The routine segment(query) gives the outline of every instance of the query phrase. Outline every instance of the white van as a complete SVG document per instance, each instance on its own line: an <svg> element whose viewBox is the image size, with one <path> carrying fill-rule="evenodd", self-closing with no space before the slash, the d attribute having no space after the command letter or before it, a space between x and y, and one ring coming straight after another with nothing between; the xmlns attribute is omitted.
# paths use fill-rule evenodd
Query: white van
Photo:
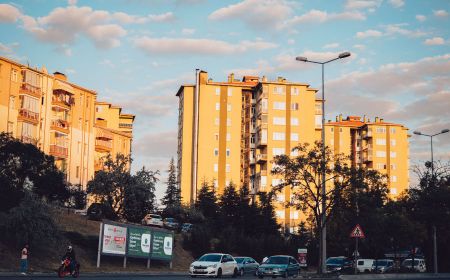
<svg viewBox="0 0 450 280"><path fill-rule="evenodd" d="M359 273L365 273L370 272L372 271L372 267L374 262L374 259L358 259L357 262L357 269Z"/></svg>

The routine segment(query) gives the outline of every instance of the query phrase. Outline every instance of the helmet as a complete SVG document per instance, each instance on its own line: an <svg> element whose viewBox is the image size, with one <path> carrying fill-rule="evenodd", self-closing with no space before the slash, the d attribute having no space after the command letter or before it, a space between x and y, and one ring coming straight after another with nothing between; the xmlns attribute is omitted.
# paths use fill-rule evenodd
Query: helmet
<svg viewBox="0 0 450 280"><path fill-rule="evenodd" d="M72 246L70 244L67 248L68 251L72 251Z"/></svg>

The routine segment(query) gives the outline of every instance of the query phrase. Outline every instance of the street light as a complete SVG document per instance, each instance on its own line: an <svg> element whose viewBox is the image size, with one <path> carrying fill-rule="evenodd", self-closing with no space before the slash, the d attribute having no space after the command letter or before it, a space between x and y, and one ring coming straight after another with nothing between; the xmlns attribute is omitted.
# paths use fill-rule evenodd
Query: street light
<svg viewBox="0 0 450 280"><path fill-rule="evenodd" d="M321 261L320 265L322 273L326 273L326 222L325 224L326 216L326 189L325 182L326 178L325 167L325 114L325 103L324 80L324 65L331 62L336 60L345 58L351 56L350 52L342 52L337 57L324 62L320 62L311 60L305 57L296 57L296 61L311 63L320 64L322 69L322 131L321 135L322 141L322 213L321 224L322 228L320 245L321 245L320 259Z"/></svg>
<svg viewBox="0 0 450 280"><path fill-rule="evenodd" d="M432 135L425 134L418 131L414 131L413 133L417 135L420 135L430 137L431 147L431 181L429 182L433 183L434 181L434 168L433 147L433 137L442 134L450 132L450 130L448 129L444 129L440 132ZM433 234L433 257L434 273L438 273L437 258L437 243L436 230L436 226L434 225L432 226Z"/></svg>

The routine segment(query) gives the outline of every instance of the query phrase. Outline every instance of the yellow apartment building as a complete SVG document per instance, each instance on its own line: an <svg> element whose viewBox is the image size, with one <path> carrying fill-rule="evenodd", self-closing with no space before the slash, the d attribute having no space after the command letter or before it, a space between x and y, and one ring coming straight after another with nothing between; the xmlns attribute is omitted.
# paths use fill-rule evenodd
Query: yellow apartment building
<svg viewBox="0 0 450 280"><path fill-rule="evenodd" d="M282 154L297 155L290 150L300 143L311 143L321 139L322 123L321 100L316 98L316 89L310 88L308 84L291 82L281 77L274 81L269 81L264 77L244 76L242 80L236 80L231 73L226 82L217 82L208 78L208 73L198 70L195 84L182 85L176 94L179 99L178 142L178 178L184 203L193 203L203 182L213 184L217 192L221 193L226 185L233 181L237 186L247 185L252 194L269 190L281 182L281 178L271 174L273 157ZM371 143L381 143L380 140L371 140L363 131L372 131L381 137L382 127L386 138L385 152L390 155L389 160L385 157L386 166L393 166L385 169L386 173L393 178L390 184L392 193L398 192L408 186L408 169L406 164L408 156L407 129L400 125L384 123L378 120L374 123L365 122L354 128L347 126L340 122L333 123L329 122L326 126L327 145L332 146L334 151L348 154L358 151L360 160L354 163L362 167L381 167L381 160L374 162L366 161ZM284 206L291 199L290 188L286 189L276 197L276 216L280 223L291 230L296 230L301 218L299 210ZM352 148L353 138L358 136L358 130L360 139L358 150ZM373 159L378 151L371 149ZM336 131L346 131L336 136Z"/></svg>
<svg viewBox="0 0 450 280"><path fill-rule="evenodd" d="M95 176L94 159L98 150L96 144L103 139L101 134L97 135L96 114L96 105L97 92L70 82L64 74L57 72L49 74L45 68L39 69L27 66L0 56L0 131L11 133L13 137L17 138L26 143L32 143L45 153L54 156L56 164L66 175L66 180L71 183L86 186L87 182ZM117 122L117 131L124 136L117 137L117 144L115 138L110 139L113 149L110 151L121 151L125 154L129 154L131 146L133 115L121 114L119 109L116 117L114 113L101 115L100 118L106 121L114 119L111 123Z"/></svg>
<svg viewBox="0 0 450 280"><path fill-rule="evenodd" d="M335 122L330 121L325 125L326 139L326 144L336 153L343 153L351 156L353 165L364 168L376 170L383 174L388 175L388 185L390 192L390 197L394 199L403 191L409 187L409 154L408 129L401 124L389 123L378 117L372 122L365 116L362 118L358 116L349 116L344 120L341 115L337 117Z"/></svg>

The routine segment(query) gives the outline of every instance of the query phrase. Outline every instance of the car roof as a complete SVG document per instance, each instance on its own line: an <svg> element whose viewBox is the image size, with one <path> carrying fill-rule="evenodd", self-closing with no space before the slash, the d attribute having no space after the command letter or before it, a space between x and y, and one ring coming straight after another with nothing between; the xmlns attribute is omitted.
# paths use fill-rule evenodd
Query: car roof
<svg viewBox="0 0 450 280"><path fill-rule="evenodd" d="M269 257L291 257L293 256L285 255L274 255L272 256Z"/></svg>

